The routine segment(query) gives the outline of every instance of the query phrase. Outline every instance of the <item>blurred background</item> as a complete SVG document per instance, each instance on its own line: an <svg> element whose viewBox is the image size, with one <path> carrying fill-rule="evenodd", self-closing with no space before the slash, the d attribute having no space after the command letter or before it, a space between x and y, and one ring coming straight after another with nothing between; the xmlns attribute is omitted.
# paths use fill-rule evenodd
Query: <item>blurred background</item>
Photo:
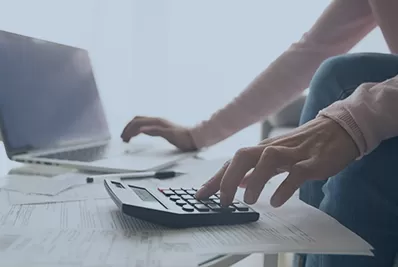
<svg viewBox="0 0 398 267"><path fill-rule="evenodd" d="M193 125L208 117L239 94L257 74L265 68L293 42L297 41L316 19L330 1L320 0L295 1L289 0L272 1L268 0L250 0L246 1L232 0L202 1L168 0L27 0L0 0L1 6L0 29L84 48L89 49L97 81L106 110L112 132L117 138L125 124L136 115L160 116L185 125ZM213 152L216 156L229 156L241 147L254 144L260 140L260 125L253 125L214 147ZM387 47L378 28L352 51L387 52Z"/></svg>

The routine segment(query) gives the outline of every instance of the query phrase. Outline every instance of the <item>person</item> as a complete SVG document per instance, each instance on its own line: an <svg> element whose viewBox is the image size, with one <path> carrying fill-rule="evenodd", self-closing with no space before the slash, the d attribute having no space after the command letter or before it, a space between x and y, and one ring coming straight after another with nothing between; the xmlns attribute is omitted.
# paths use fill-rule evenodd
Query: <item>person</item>
<svg viewBox="0 0 398 267"><path fill-rule="evenodd" d="M333 0L298 42L294 43L251 82L245 90L231 102L216 112L209 118L192 127L185 127L161 118L138 116L131 120L122 131L121 138L126 142L138 134L162 137L183 151L199 149L213 145L269 115L295 98L309 87L309 93L302 113L300 126L286 135L266 139L254 146L240 149L197 193L197 198L204 198L220 190L222 204L226 205L232 200L238 187L245 187L244 200L249 204L255 203L268 180L278 173L288 171L287 177L273 194L271 204L276 207L282 206L299 188L301 200L325 212L365 239L375 248L373 257L333 255L300 255L296 259L296 266L319 267L339 266L392 267L398 250L398 181L397 177L398 151L398 59L398 20L398 0ZM370 53L347 54L350 49L375 28L379 27L390 50L390 54Z"/></svg>

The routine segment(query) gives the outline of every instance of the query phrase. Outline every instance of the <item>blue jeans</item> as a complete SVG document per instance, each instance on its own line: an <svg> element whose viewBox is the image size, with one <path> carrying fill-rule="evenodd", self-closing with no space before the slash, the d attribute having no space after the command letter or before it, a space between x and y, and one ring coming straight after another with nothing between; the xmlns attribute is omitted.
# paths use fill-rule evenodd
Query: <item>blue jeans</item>
<svg viewBox="0 0 398 267"><path fill-rule="evenodd" d="M325 181L308 181L300 189L300 199L332 216L345 226L363 238L373 246L375 257L334 255L299 255L295 258L296 266L321 267L392 267L398 250L398 136L384 141L368 155L352 163L338 174ZM310 84L310 91L301 118L301 124L315 118L319 111L336 101L347 97L361 84L367 82L381 82L394 76L398 75L398 56L386 54L366 53L368 54L352 54L330 58L321 65Z"/></svg>

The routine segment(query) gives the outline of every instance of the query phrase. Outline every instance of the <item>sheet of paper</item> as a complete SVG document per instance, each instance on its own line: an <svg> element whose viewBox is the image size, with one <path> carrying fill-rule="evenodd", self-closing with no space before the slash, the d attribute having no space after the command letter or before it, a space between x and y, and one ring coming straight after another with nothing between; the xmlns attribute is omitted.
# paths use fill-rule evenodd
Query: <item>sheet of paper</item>
<svg viewBox="0 0 398 267"><path fill-rule="evenodd" d="M8 200L10 204L15 205L37 204L48 203L66 202L86 200L93 199L105 199L110 198L103 185L104 184L83 184L85 185L76 186L69 189L61 192L55 196L51 196L32 194L26 194L18 192L12 191L8 191Z"/></svg>
<svg viewBox="0 0 398 267"><path fill-rule="evenodd" d="M309 206L298 200L293 199L280 208L276 209L269 205L269 199L270 193L266 192L258 203L252 206L261 214L259 221L254 223L231 226L208 227L176 231L168 231L163 237L165 242L175 243L188 241L194 250L200 253L239 253L262 252L266 253L289 252L301 252L341 254L351 254L372 255L371 247L368 243L333 219L315 208ZM242 200L243 190L239 190L237 196L238 199Z"/></svg>
<svg viewBox="0 0 398 267"><path fill-rule="evenodd" d="M1 187L7 190L20 192L23 193L35 194L48 195L52 196L57 194L67 189L80 183L82 184L86 182L83 180L78 180L73 178L60 180L41 176L31 175L33 176L25 175L8 175L4 178L6 183Z"/></svg>
<svg viewBox="0 0 398 267"><path fill-rule="evenodd" d="M29 204L52 203L63 202L78 201L90 199L97 199L110 198L104 187L103 183L94 183L88 184L85 182L88 174L84 173L76 172L69 172L62 174L58 175L51 178L47 178L48 180L55 181L62 184L68 184L71 186L67 189L62 191L56 195L51 196L47 195L35 194L27 194L15 191L8 191L8 200L10 204L15 205L19 204L22 205Z"/></svg>
<svg viewBox="0 0 398 267"><path fill-rule="evenodd" d="M10 228L11 229L0 229L0 264L3 266L12 266L24 264L42 266L75 266L106 267L110 266L123 267L169 267L173 266L188 267L198 266L193 253L189 248L182 251L175 250L175 246L167 246L161 245L161 237L152 238L147 233L134 233L130 231L98 230L68 229L46 229L40 230L29 228L20 229ZM190 255L194 259L188 260Z"/></svg>
<svg viewBox="0 0 398 267"><path fill-rule="evenodd" d="M8 174L29 175L36 175L40 176L51 177L62 174L71 172L71 169L65 167L46 165L26 164L12 169L8 172Z"/></svg>
<svg viewBox="0 0 398 267"><path fill-rule="evenodd" d="M119 230L144 231L166 229L163 227L142 221L122 214L111 199L98 199L83 201L33 205L16 205L4 207L0 210L0 229L6 227L14 227L21 228L25 227L36 228L49 228L72 229L96 229Z"/></svg>
<svg viewBox="0 0 398 267"><path fill-rule="evenodd" d="M334 253L371 255L370 245L327 215L293 198L281 208L275 209L269 205L269 197L273 192L276 186L275 180L270 186L266 186L259 202L253 206L261 215L260 220L256 223L231 226L225 226L194 228L183 230L171 230L164 227L139 220L122 214L111 199L104 199L36 205L13 206L9 208L0 209L0 228L11 227L57 228L64 229L93 229L140 232L150 232L162 236L163 244L188 246L200 254L213 253L239 253L262 252L266 253L289 252ZM237 199L242 199L243 190L238 190ZM163 180L151 180L151 183L166 182ZM199 182L200 178L192 178L191 182Z"/></svg>
<svg viewBox="0 0 398 267"><path fill-rule="evenodd" d="M369 254L370 245L331 218L319 211L301 203L290 202L279 209L275 209L266 204L262 203L254 206L261 214L261 219L256 223L231 226L225 226L194 228L183 230L173 230L133 218L122 214L110 199L99 199L101 200L35 205L14 206L3 211L0 217L0 228L9 227L59 228L64 229L82 229L127 230L135 232L147 231L162 234L164 242L168 244L184 244L199 253L247 253L256 251L267 252L279 251L283 252L304 251L303 250L336 253L354 253Z"/></svg>

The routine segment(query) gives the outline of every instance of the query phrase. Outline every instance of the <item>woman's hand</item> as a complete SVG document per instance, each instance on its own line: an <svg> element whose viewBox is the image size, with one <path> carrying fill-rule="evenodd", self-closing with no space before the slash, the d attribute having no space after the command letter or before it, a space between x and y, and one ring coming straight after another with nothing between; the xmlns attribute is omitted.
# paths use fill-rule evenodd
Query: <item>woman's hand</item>
<svg viewBox="0 0 398 267"><path fill-rule="evenodd" d="M125 127L121 135L122 140L125 142L129 142L131 138L136 136L141 133L151 136L162 137L170 143L175 146L179 149L183 151L191 151L196 149L194 142L188 128L183 127L172 123L171 122L161 118L137 116L128 123Z"/></svg>
<svg viewBox="0 0 398 267"><path fill-rule="evenodd" d="M323 180L335 175L357 158L359 154L355 143L345 130L333 120L325 117L317 117L317 118L297 128L287 135L262 141L258 146L240 149L231 160L224 165L197 193L197 198L204 199L220 190L221 204L226 206L231 203L239 186L246 186L244 200L248 205L256 202L266 183L275 175L285 171L289 173L287 177L281 184L271 198L271 204L275 207L283 205L306 180Z"/></svg>

